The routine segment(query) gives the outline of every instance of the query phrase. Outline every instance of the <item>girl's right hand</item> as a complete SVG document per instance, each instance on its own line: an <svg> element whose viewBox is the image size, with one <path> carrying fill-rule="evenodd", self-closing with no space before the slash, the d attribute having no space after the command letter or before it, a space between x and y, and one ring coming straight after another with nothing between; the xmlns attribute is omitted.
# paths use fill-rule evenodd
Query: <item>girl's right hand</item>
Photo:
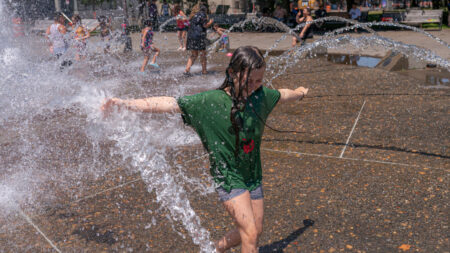
<svg viewBox="0 0 450 253"><path fill-rule="evenodd" d="M104 117L106 118L110 115L116 105L118 107L122 104L122 100L118 98L110 98L105 100L104 100L102 105L100 109L101 109L102 112Z"/></svg>

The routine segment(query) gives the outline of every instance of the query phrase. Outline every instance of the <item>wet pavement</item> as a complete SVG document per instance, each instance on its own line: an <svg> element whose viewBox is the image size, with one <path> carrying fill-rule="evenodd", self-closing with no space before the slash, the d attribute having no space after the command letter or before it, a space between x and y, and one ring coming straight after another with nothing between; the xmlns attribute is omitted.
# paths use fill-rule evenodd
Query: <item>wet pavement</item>
<svg viewBox="0 0 450 253"><path fill-rule="evenodd" d="M449 84L444 82L442 87L429 89L422 74L397 72L334 63L320 58L308 60L273 82L275 88L293 88L300 85L311 88L308 96L301 101L277 106L266 124L280 130L294 130L300 133L280 133L266 128L262 148L265 203L264 231L260 240L260 252L448 252L450 244L448 240L450 145ZM128 169L126 161L111 160L108 155L102 155L97 165L107 168L107 172L97 178L84 178L82 190L60 190L50 182L44 185L40 192L52 194L52 201L40 203L39 209L24 205L20 212L13 212L0 219L0 252L199 252L181 223L167 219L168 212L158 206L154 192L149 192L139 174ZM188 193L191 204L213 239L217 239L234 226L231 220L218 201L215 193L206 195L193 191ZM202 178L209 165L201 146L196 145L173 153L173 167L182 162L189 170L185 173ZM83 137L68 144L64 138L54 141L55 145L67 152L65 157L54 157L55 169L61 164L83 163L69 151L83 145ZM35 128L50 128L62 120L60 115L54 118L34 119ZM225 57L213 59L212 73L219 76L224 70ZM443 78L450 78L449 73L443 70L438 73ZM8 141L1 141L3 151L8 149ZM69 117L74 112L56 112ZM59 133L74 132L78 129L67 129ZM240 252L238 247L231 252Z"/></svg>

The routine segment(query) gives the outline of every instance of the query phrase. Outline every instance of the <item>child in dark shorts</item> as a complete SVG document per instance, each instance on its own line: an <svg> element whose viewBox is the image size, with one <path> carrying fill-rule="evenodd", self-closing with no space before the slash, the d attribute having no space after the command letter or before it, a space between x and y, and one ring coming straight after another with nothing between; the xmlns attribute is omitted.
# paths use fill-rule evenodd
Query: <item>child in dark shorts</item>
<svg viewBox="0 0 450 253"><path fill-rule="evenodd" d="M192 126L199 136L210 157L210 172L217 186L217 193L225 208L236 223L236 228L228 232L223 238L216 242L216 252L224 252L230 248L241 244L242 252L258 252L258 238L262 232L263 216L262 170L261 166L260 147L266 119L278 102L287 102L299 100L307 94L308 89L299 86L296 90L282 89L277 90L264 87L262 83L266 65L262 54L257 47L246 46L235 49L225 73L226 77L222 85L217 89L207 91L177 99L173 97L152 97L141 99L124 100L117 98L106 99L101 108L106 117L115 107L138 112L161 113L180 113L186 125Z"/></svg>
<svg viewBox="0 0 450 253"><path fill-rule="evenodd" d="M144 29L142 30L141 45L141 49L144 55L144 61L141 67L140 71L143 73L153 51L155 53L151 62L149 65L155 68L159 68L159 66L156 62L156 59L161 51L158 48L154 46L153 42L153 38L152 23L150 20L146 20L145 22L144 20Z"/></svg>

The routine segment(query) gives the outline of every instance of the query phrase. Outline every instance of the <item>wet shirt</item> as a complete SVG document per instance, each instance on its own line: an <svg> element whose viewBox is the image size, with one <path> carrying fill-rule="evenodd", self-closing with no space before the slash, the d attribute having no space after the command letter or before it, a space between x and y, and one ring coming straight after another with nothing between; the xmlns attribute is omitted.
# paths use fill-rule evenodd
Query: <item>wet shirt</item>
<svg viewBox="0 0 450 253"><path fill-rule="evenodd" d="M241 120L241 125L239 134L240 144L237 158L235 155L235 134L230 119L230 115L232 104L232 99L227 93L221 90L212 90L190 96L185 96L178 99L178 104L182 112L182 116L185 123L193 127L200 137L203 145L209 154L210 164L210 172L214 179L215 183L221 186L227 191L238 188L248 189L250 192L261 185L262 173L260 155L260 148L261 140L264 129L264 123L270 113L277 103L280 97L279 91L270 89L265 87L261 87L250 96L243 112L238 112L237 115Z"/></svg>
<svg viewBox="0 0 450 253"><path fill-rule="evenodd" d="M166 3L164 3L161 7L162 11L162 15L165 16L169 16L169 9L170 9L168 4Z"/></svg>
<svg viewBox="0 0 450 253"><path fill-rule="evenodd" d="M154 34L152 30L148 30L144 38L143 45L144 43L144 48L150 48L153 43L153 36ZM141 44L142 46L142 41Z"/></svg>
<svg viewBox="0 0 450 253"><path fill-rule="evenodd" d="M59 30L60 24L52 24L50 27L50 33L49 38L54 48L65 48L66 46L66 44L64 36Z"/></svg>
<svg viewBox="0 0 450 253"><path fill-rule="evenodd" d="M358 19L361 15L361 14L360 10L356 8L357 9L353 9L353 7L349 12L349 14L352 20L353 19Z"/></svg>
<svg viewBox="0 0 450 253"><path fill-rule="evenodd" d="M204 26L208 21L207 22L207 17L206 13L202 12L198 12L198 13L194 15L190 21L189 32L188 36L194 39L198 39L206 37L206 30L207 30Z"/></svg>

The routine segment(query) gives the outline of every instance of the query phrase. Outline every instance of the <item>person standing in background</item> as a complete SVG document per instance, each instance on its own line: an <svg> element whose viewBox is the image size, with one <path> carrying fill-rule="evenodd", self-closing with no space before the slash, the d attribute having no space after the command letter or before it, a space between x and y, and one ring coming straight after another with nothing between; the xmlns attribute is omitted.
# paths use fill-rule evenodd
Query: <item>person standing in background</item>
<svg viewBox="0 0 450 253"><path fill-rule="evenodd" d="M166 16L164 17L170 16L170 6L167 1L164 1L161 7L161 16Z"/></svg>
<svg viewBox="0 0 450 253"><path fill-rule="evenodd" d="M153 30L157 30L158 26L158 11L156 3L156 0L150 0L149 6L148 7L148 11L149 19L152 23L153 27Z"/></svg>
<svg viewBox="0 0 450 253"><path fill-rule="evenodd" d="M202 68L202 74L207 74L206 44L206 30L213 23L213 19L208 20L207 11L207 7L202 4L197 4L192 10L190 17L190 24L187 37L187 50L191 50L191 55L188 60L184 74L188 76L190 75L190 69L200 53L200 57Z"/></svg>
<svg viewBox="0 0 450 253"><path fill-rule="evenodd" d="M284 23L286 20L287 13L286 9L282 8L281 4L277 4L276 7L275 11L273 13L273 18L274 18L279 21Z"/></svg>
<svg viewBox="0 0 450 253"><path fill-rule="evenodd" d="M361 12L356 3L354 3L353 5L352 3L352 8L350 9L349 14L350 18L354 20L359 21L359 20L361 16Z"/></svg>

